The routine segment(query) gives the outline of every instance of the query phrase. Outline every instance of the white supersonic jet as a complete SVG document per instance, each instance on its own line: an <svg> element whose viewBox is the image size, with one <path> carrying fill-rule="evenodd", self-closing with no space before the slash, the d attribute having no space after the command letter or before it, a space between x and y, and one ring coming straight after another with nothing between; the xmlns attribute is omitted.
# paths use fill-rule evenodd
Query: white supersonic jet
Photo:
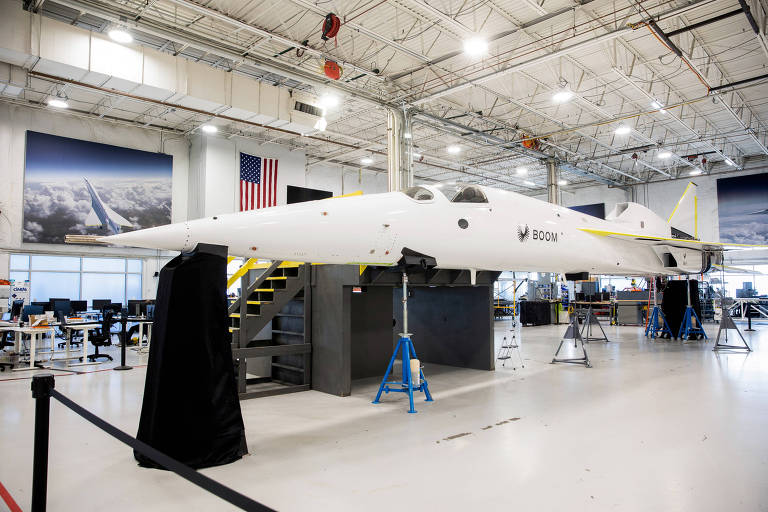
<svg viewBox="0 0 768 512"><path fill-rule="evenodd" d="M697 239L698 226L696 186L691 182L667 221L640 204L629 202L618 204L605 220L512 192L468 184L420 185L404 191L320 200L239 213L226 214L105 237L100 240L115 245L184 251L191 251L199 242L228 246L231 255L253 258L339 264L395 265L406 251L433 257L440 268L477 270L545 271L567 274L571 279L585 279L587 274L642 275L699 274L722 262L722 251L730 248L767 247L702 241Z"/></svg>

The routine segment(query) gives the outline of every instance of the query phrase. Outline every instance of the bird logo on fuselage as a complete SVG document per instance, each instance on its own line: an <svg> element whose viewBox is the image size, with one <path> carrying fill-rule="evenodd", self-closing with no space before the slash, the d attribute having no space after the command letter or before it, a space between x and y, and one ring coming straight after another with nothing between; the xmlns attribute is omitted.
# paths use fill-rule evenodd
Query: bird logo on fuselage
<svg viewBox="0 0 768 512"><path fill-rule="evenodd" d="M530 235L530 231L528 225L526 224L524 229L520 226L518 226L517 231L518 238L520 242L524 242L528 239Z"/></svg>

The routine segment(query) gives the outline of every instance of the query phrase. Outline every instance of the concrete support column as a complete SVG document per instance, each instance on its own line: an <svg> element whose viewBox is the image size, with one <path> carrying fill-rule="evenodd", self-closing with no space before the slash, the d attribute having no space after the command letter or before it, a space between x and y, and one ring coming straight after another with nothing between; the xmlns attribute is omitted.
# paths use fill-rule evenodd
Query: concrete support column
<svg viewBox="0 0 768 512"><path fill-rule="evenodd" d="M555 159L549 159L546 161L547 171L547 182L548 202L555 204L559 204L559 171Z"/></svg>
<svg viewBox="0 0 768 512"><path fill-rule="evenodd" d="M404 154L403 133L405 121L402 110L394 108L387 108L387 158L388 180L388 188L389 192L402 190L404 181L403 176L404 164L403 166Z"/></svg>

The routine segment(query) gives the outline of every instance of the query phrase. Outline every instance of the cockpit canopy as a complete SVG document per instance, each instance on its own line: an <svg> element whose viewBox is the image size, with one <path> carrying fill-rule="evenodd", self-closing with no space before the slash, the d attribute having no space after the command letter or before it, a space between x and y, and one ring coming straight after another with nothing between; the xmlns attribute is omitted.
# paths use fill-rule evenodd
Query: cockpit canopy
<svg viewBox="0 0 768 512"><path fill-rule="evenodd" d="M487 198L481 187L475 185L465 184L439 184L432 187L438 190L452 203L488 203ZM413 186L404 191L406 195L417 201L431 201L434 197L433 193L427 188L420 186Z"/></svg>

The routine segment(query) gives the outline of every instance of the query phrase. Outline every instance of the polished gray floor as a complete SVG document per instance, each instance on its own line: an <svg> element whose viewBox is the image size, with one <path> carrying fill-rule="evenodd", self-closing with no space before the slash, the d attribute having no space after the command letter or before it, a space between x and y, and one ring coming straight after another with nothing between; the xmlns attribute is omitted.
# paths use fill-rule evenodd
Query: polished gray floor
<svg viewBox="0 0 768 512"><path fill-rule="evenodd" d="M486 510L755 511L768 509L768 355L762 347L768 339L768 324L749 334L755 353L714 354L711 342L646 341L637 327L607 327L611 342L588 345L594 368L548 364L564 326L527 327L521 331L525 368L498 367L495 373L427 365L425 370L436 402L417 402L418 414L406 414L405 396L389 394L379 406L370 404L377 385L373 379L356 383L352 397L342 398L309 392L242 402L250 455L231 465L203 470L208 475L278 510ZM170 473L136 467L130 449L103 434L60 405L53 404L48 510L230 510L224 503ZM0 384L0 480L25 510L29 508L33 411L29 375L15 373ZM103 364L100 372L56 377L56 388L128 433L135 433L143 389L144 368L115 373ZM496 322L497 343L507 332L508 322ZM717 328L711 324L706 330L713 336ZM143 362L131 353L132 363Z"/></svg>

